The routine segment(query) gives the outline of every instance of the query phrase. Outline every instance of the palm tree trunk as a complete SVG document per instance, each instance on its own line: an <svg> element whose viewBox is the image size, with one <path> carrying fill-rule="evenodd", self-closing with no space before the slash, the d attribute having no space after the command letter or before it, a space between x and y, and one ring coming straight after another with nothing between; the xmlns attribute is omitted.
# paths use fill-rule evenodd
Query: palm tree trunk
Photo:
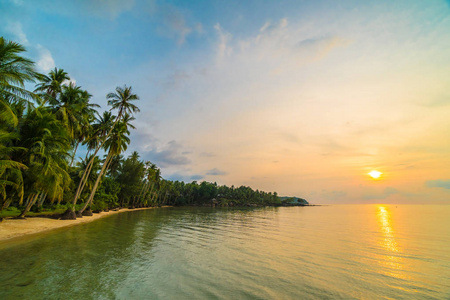
<svg viewBox="0 0 450 300"><path fill-rule="evenodd" d="M43 203L45 200L47 193L42 193L38 202L38 207L42 207Z"/></svg>
<svg viewBox="0 0 450 300"><path fill-rule="evenodd" d="M77 141L73 154L71 158L71 161L69 166L72 167L75 155L80 142L81 141Z"/></svg>
<svg viewBox="0 0 450 300"><path fill-rule="evenodd" d="M9 199L7 200L3 203L2 209L1 207L0 211L5 209L8 208L12 201L12 199Z"/></svg>
<svg viewBox="0 0 450 300"><path fill-rule="evenodd" d="M30 200L30 199L33 195L34 194L29 194L25 202L25 206L27 206Z"/></svg>
<svg viewBox="0 0 450 300"><path fill-rule="evenodd" d="M162 205L166 205L165 204L167 197L167 193L166 191L164 199L162 203Z"/></svg>
<svg viewBox="0 0 450 300"><path fill-rule="evenodd" d="M155 191L152 197L152 204L153 202L156 206L158 199L159 195L157 195L159 194Z"/></svg>
<svg viewBox="0 0 450 300"><path fill-rule="evenodd" d="M96 181L93 187L90 195L88 199L83 207L80 211L80 213L83 213L86 208L92 203L94 196L99 184L102 177L107 168L106 168L109 164L109 162L112 157L112 153L110 152L109 152L107 157L98 176Z"/></svg>
<svg viewBox="0 0 450 300"><path fill-rule="evenodd" d="M85 182L86 182L91 170L92 169L88 167L93 165L95 157L98 152L103 146L106 141L111 134L116 124L121 117L122 112L120 112L108 133L101 143L96 149L84 172L81 180L79 184L73 200L72 203L72 208L73 212L75 210L75 206L84 188Z"/></svg>
<svg viewBox="0 0 450 300"><path fill-rule="evenodd" d="M143 196L143 199L145 199L145 196L146 198L148 191L149 193L150 186L150 182L147 186L146 190ZM151 186L150 194L151 196L154 187L153 183ZM150 201L151 203L151 199L150 197Z"/></svg>
<svg viewBox="0 0 450 300"><path fill-rule="evenodd" d="M149 184L145 183L143 185L137 201L137 203L140 203L141 201L141 195L143 198L144 192L146 189L148 185Z"/></svg>
<svg viewBox="0 0 450 300"><path fill-rule="evenodd" d="M147 204L144 204L148 206L147 203L148 202L144 199L147 199L145 198L147 194L150 187L150 183L147 183L145 187L144 194L143 192L142 198L142 202L146 201L144 202Z"/></svg>
<svg viewBox="0 0 450 300"><path fill-rule="evenodd" d="M29 211L36 201L40 193L40 192L37 193L32 196L34 197L31 197L27 204L25 208L18 217L19 218L24 218L24 217Z"/></svg>

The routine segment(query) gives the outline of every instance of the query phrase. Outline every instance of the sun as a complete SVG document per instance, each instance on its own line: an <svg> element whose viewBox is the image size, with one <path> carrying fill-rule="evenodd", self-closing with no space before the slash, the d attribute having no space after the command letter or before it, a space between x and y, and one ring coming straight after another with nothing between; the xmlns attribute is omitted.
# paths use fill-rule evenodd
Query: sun
<svg viewBox="0 0 450 300"><path fill-rule="evenodd" d="M376 170L373 170L367 174L370 176L374 179L379 179L382 174L382 173Z"/></svg>

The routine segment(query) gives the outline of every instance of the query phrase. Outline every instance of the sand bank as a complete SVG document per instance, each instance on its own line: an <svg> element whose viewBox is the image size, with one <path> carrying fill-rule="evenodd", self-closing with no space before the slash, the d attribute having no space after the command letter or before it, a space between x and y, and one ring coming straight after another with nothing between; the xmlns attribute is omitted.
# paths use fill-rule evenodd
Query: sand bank
<svg viewBox="0 0 450 300"><path fill-rule="evenodd" d="M48 231L64 227L67 227L90 222L115 214L125 212L149 209L153 207L147 208L127 209L125 208L118 211L101 212L92 216L85 216L82 218L78 218L75 220L58 220L47 218L36 217L24 219L5 219L0 224L0 242L7 241L17 238Z"/></svg>

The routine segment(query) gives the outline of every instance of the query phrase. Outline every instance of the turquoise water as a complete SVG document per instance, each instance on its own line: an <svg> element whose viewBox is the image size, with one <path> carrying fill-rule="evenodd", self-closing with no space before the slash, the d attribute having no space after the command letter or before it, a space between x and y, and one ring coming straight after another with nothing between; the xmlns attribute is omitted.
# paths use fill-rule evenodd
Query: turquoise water
<svg viewBox="0 0 450 300"><path fill-rule="evenodd" d="M171 208L138 211L119 214L96 221L32 238L20 243L2 245L0 252L0 299L450 299L450 206L401 205L397 206L377 205L338 205L330 206L251 209Z"/></svg>

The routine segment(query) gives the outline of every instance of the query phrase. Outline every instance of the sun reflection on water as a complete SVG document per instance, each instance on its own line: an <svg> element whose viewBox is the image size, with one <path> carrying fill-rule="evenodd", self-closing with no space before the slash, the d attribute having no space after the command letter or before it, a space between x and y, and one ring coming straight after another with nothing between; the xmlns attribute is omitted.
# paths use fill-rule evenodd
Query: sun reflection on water
<svg viewBox="0 0 450 300"><path fill-rule="evenodd" d="M386 268L381 272L387 275L398 278L404 279L408 279L408 278L403 271L404 264L403 259L399 254L401 254L402 250L395 238L395 232L392 225L392 218L390 210L387 206L378 206L378 220L383 238L380 242L380 246L386 251L379 263Z"/></svg>
<svg viewBox="0 0 450 300"><path fill-rule="evenodd" d="M399 247L395 239L394 231L391 224L392 223L391 216L391 215L387 207L382 206L378 206L378 215L382 233L384 238L382 242L382 247L391 252L399 252Z"/></svg>

